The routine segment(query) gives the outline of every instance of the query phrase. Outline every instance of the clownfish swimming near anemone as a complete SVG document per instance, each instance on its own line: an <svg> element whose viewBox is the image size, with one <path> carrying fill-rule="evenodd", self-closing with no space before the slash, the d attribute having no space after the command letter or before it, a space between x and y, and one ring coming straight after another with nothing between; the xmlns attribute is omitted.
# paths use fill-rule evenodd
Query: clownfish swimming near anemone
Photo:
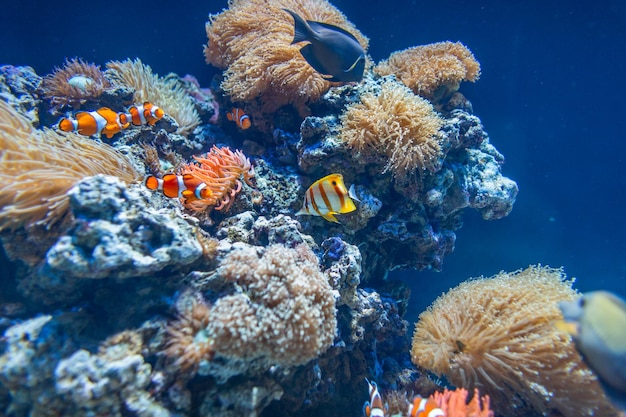
<svg viewBox="0 0 626 417"><path fill-rule="evenodd" d="M329 222L340 223L334 216L336 214L344 214L357 210L353 200L360 201L355 195L354 184L348 190L345 185L341 174L331 174L313 183L306 192L302 208L295 215L309 215L320 216Z"/></svg>
<svg viewBox="0 0 626 417"><path fill-rule="evenodd" d="M84 111L76 113L74 118L69 117L63 118L58 122L58 127L61 131L70 132L75 132L87 136L91 136L97 134L105 135L109 139L114 135L129 127L131 124L136 126L147 125L152 126L165 115L164 111L157 106L149 102L144 102L142 105L130 107L127 113L122 112L118 113L105 106L97 110L88 112Z"/></svg>
<svg viewBox="0 0 626 417"><path fill-rule="evenodd" d="M408 417L446 417L446 414L439 407L436 401L432 399L428 398L423 398L419 396L415 396L413 402L413 403L409 405L408 410Z"/></svg>
<svg viewBox="0 0 626 417"><path fill-rule="evenodd" d="M240 108L233 108L231 111L226 113L226 116L229 121L233 121L239 129L245 130L251 127L252 122L250 117Z"/></svg>
<svg viewBox="0 0 626 417"><path fill-rule="evenodd" d="M148 189L161 191L166 196L170 198L183 198L185 204L198 200L206 199L212 196L212 192L207 186L207 184L190 174L181 175L171 174L167 174L161 179L151 175L147 177L144 182Z"/></svg>
<svg viewBox="0 0 626 417"><path fill-rule="evenodd" d="M145 102L141 105L131 106L128 110L126 116L129 122L130 122L135 126L139 126L146 125L152 126L159 120L164 117L165 113L161 108L149 102Z"/></svg>
<svg viewBox="0 0 626 417"><path fill-rule="evenodd" d="M382 398L377 386L376 382L366 379L370 396L370 400L365 402L363 406L363 417L385 417L385 412L387 408L383 404Z"/></svg>
<svg viewBox="0 0 626 417"><path fill-rule="evenodd" d="M63 118L59 121L58 127L61 131L70 132L76 132L82 135L89 136L97 134L103 134L109 139L115 134L125 129L131 124L124 113L117 113L107 107L103 107L97 110L88 112L84 111L76 113L74 118L69 117Z"/></svg>

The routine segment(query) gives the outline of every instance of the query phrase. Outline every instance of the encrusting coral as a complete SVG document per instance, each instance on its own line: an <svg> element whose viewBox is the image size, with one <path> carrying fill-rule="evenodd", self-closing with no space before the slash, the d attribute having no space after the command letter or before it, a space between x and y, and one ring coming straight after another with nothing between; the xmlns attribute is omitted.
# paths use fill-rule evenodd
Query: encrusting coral
<svg viewBox="0 0 626 417"><path fill-rule="evenodd" d="M432 44L414 47L392 53L388 59L380 62L374 69L377 74L384 76L393 74L416 94L429 99L436 103L449 96L458 89L461 81L477 81L480 75L480 66L469 49L459 42L441 42Z"/></svg>
<svg viewBox="0 0 626 417"><path fill-rule="evenodd" d="M108 73L112 79L121 84L135 90L133 97L135 103L151 102L162 108L165 113L175 119L179 126L176 133L186 135L192 132L201 122L199 114L194 107L193 100L186 93L183 85L173 73L163 77L154 74L149 66L144 64L138 58L134 60L112 61L107 63Z"/></svg>
<svg viewBox="0 0 626 417"><path fill-rule="evenodd" d="M397 179L404 179L414 171L429 170L434 172L439 169L443 155L441 144L442 138L440 131L443 122L429 102L415 95L403 85L393 80L385 80L381 85L379 91L366 93L360 96L360 103L351 104L341 116L340 138L347 146L363 156L381 156L386 164L382 172L391 171Z"/></svg>
<svg viewBox="0 0 626 417"><path fill-rule="evenodd" d="M114 175L127 182L139 180L139 175L125 156L106 144L71 133L62 133L49 129L40 130L34 129L27 119L5 102L0 99L0 230L36 224L42 224L49 227L66 215L69 203L68 190L83 178L100 174Z"/></svg>
<svg viewBox="0 0 626 417"><path fill-rule="evenodd" d="M439 375L445 375L454 386L471 390L478 386L490 395L495 409L506 415L514 416L529 412L520 407L520 401L541 413L554 408L566 417L597 415L613 415L595 377L582 361L569 337L557 330L554 322L561 318L558 301L575 299L576 291L571 288L572 281L567 281L562 271L540 266L532 266L524 270L513 273L502 272L491 278L470 280L462 283L437 299L430 308L420 315L414 332L411 354L414 363Z"/></svg>
<svg viewBox="0 0 626 417"><path fill-rule="evenodd" d="M60 105L69 105L73 107L79 107L88 100L98 98L105 89L111 86L110 82L105 78L99 66L91 63L87 63L80 59L75 59L67 60L62 68L55 68L53 73L43 78L41 87L43 95L55 106Z"/></svg>
<svg viewBox="0 0 626 417"><path fill-rule="evenodd" d="M303 243L292 249L279 244L268 246L260 257L257 253L257 248L249 246L234 250L222 262L218 273L228 282L237 285L241 290L217 300L211 308L211 319L209 325L209 332L215 340L220 354L229 357L252 359L261 358L271 364L301 365L317 357L330 346L334 338L337 323L335 315L335 301L332 290L325 275L320 271L317 256Z"/></svg>
<svg viewBox="0 0 626 417"><path fill-rule="evenodd" d="M254 175L254 170L248 158L239 150L233 152L227 147L220 148L213 146L209 152L202 156L194 156L195 162L184 165L179 170L180 175L190 174L207 184L207 188L211 191L210 197L188 202L185 207L194 211L203 211L212 205L217 210L228 211L234 201L235 196L242 188L242 180L251 186Z"/></svg>
<svg viewBox="0 0 626 417"><path fill-rule="evenodd" d="M259 97L266 113L290 103L300 108L309 101L315 101L333 85L309 65L300 53L303 44L291 45L294 35L294 27L293 18L282 9L290 9L306 20L318 21L337 26L353 34L362 46L367 50L368 40L345 17L341 12L325 0L313 0L305 2L297 0L235 0L229 2L229 8L218 15L211 15L206 25L208 44L204 50L207 63L226 70L221 86L233 101L250 101Z"/></svg>

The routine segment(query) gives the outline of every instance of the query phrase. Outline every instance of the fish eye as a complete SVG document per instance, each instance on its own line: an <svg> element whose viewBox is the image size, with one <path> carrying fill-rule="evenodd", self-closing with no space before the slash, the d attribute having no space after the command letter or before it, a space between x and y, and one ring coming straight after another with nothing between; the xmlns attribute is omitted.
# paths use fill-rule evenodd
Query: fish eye
<svg viewBox="0 0 626 417"><path fill-rule="evenodd" d="M336 181L332 181L332 185L337 185Z"/></svg>

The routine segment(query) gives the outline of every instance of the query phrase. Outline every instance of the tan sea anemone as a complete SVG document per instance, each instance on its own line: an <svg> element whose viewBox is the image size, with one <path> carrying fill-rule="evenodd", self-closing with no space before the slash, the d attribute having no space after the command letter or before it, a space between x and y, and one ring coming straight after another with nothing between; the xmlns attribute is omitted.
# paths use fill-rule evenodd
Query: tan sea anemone
<svg viewBox="0 0 626 417"><path fill-rule="evenodd" d="M44 97L50 100L52 106L63 106L67 105L74 108L78 108L87 101L99 97L103 91L111 86L110 82L106 79L100 67L77 58L66 61L63 67L54 69L53 73L44 77L41 86Z"/></svg>

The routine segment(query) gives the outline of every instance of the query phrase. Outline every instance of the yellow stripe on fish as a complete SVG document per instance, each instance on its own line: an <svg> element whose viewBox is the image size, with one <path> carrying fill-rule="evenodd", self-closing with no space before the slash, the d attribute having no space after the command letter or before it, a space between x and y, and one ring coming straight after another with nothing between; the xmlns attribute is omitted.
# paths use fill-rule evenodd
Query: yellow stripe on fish
<svg viewBox="0 0 626 417"><path fill-rule="evenodd" d="M295 214L298 215L308 215L321 216L326 220L332 222L339 223L334 214L344 214L356 210L356 206L352 200L352 198L359 200L355 197L353 184L348 191L345 185L341 174L331 174L313 183L306 192L302 209Z"/></svg>

